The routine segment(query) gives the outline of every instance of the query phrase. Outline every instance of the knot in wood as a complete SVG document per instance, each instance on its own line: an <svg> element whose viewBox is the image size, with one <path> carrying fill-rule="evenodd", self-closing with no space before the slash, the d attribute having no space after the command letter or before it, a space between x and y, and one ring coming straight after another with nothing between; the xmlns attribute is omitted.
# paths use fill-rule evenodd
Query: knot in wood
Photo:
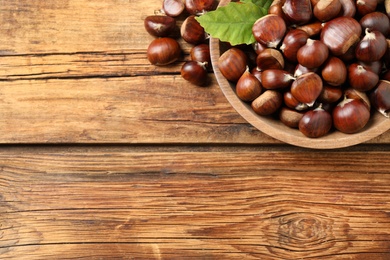
<svg viewBox="0 0 390 260"><path fill-rule="evenodd" d="M306 250L317 250L325 245L322 243L328 243L334 241L334 238L332 229L333 221L323 216L309 213L295 213L286 215L279 218L279 226L278 233L280 245L286 248L297 250L303 249Z"/></svg>

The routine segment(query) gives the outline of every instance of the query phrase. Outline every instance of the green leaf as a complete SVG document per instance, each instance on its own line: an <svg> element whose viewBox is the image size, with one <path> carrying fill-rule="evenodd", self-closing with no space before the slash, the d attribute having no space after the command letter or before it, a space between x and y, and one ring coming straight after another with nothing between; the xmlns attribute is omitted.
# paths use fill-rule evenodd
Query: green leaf
<svg viewBox="0 0 390 260"><path fill-rule="evenodd" d="M242 3L247 3L249 2L254 4L267 10L268 10L271 5L273 1L274 0L241 0Z"/></svg>
<svg viewBox="0 0 390 260"><path fill-rule="evenodd" d="M253 35L252 30L253 25L257 19L267 14L267 9L266 9L255 4L250 1L262 1L260 0L248 0L244 3L230 2L228 5L220 7L214 11L208 12L196 18L205 31L213 37L225 42L228 42L233 45L244 44L251 44L256 41Z"/></svg>

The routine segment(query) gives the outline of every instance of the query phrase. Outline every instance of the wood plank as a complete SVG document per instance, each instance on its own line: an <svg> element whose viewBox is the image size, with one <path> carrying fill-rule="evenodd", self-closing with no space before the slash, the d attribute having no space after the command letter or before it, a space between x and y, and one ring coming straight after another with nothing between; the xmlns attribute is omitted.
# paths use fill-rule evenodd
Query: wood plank
<svg viewBox="0 0 390 260"><path fill-rule="evenodd" d="M0 111L0 143L166 143L249 143L254 144L281 143L264 134L251 126L239 116L229 104L216 84L206 88L196 87L187 83L179 76L167 75L163 76L146 76L91 79L34 80L0 81L1 96ZM370 143L390 143L390 131L370 141Z"/></svg>
<svg viewBox="0 0 390 260"><path fill-rule="evenodd" d="M58 54L33 54L17 56L3 56L0 60L0 81L30 80L65 79L125 77L155 75L180 75L180 69L185 60L189 59L187 53L183 53L182 59L168 66L152 66L147 59L146 50L144 46L142 50L135 49L118 52L98 52L80 53Z"/></svg>
<svg viewBox="0 0 390 260"><path fill-rule="evenodd" d="M121 51L135 48L145 48L153 37L147 35L143 26L143 19L148 15L152 15L156 9L160 9L162 5L162 0L141 1L113 0L108 1L102 0L87 1L65 0L52 2L42 1L26 1L17 0L13 1L2 1L0 8L0 48L0 55L12 55L34 53L66 53L100 51L116 50Z"/></svg>
<svg viewBox="0 0 390 260"><path fill-rule="evenodd" d="M35 80L0 82L1 95L0 112L0 137L1 143L153 143L228 143L233 142L244 143L251 142L255 143L274 142L271 138L258 131L244 121L231 107L227 102L218 87L214 85L208 88L195 87L187 83L179 76L170 76L144 76L128 78L124 77L100 79L58 80Z"/></svg>
<svg viewBox="0 0 390 260"><path fill-rule="evenodd" d="M387 145L382 149L362 151L358 149L339 152L314 152L301 149L283 150L248 147L235 148L213 147L195 148L191 151L181 148L123 147L102 147L18 148L8 147L0 151L1 176L0 181L0 255L2 259L13 258L21 259L60 258L70 258L91 257L95 259L113 256L135 258L178 259L185 257L209 258L288 259L306 258L325 259L388 259L390 255L390 205L387 198L390 191L389 152ZM378 163L372 164L372 158Z"/></svg>
<svg viewBox="0 0 390 260"><path fill-rule="evenodd" d="M68 0L55 3L38 3L19 1L5 1L0 8L0 38L8 39L0 42L0 95L4 101L0 105L0 115L2 122L0 129L0 143L179 143L229 143L282 144L258 131L242 120L226 101L213 78L211 88L196 88L180 78L179 70L188 53L190 45L182 43L184 54L181 60L169 67L157 67L149 65L146 56L147 45L153 38L146 33L143 27L143 18L161 6L161 1L94 1L84 2ZM367 143L390 143L390 133L387 133Z"/></svg>

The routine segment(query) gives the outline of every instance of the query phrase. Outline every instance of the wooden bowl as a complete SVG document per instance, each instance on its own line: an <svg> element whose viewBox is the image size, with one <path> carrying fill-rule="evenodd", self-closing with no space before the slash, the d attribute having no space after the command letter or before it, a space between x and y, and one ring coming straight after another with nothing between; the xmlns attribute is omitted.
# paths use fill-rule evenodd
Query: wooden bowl
<svg viewBox="0 0 390 260"><path fill-rule="evenodd" d="M254 112L249 104L242 101L238 98L235 92L235 85L227 80L221 73L218 67L218 59L225 49L223 44L217 38L210 38L210 47L212 66L218 83L224 95L235 110L248 122L259 130L268 135L283 142L293 145L302 147L320 149L332 149L352 146L362 143L378 136L390 129L390 119L385 117L376 111L371 117L367 125L360 132L353 134L347 134L334 130L325 136L318 138L309 138L303 135L299 130L290 128L286 126L278 120L271 117L259 116ZM219 7L228 4L231 0L221 0Z"/></svg>

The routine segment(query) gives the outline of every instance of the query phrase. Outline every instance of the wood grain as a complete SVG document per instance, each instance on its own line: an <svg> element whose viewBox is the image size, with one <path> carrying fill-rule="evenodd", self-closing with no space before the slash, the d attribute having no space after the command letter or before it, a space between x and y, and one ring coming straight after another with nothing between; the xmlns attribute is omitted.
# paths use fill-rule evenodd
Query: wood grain
<svg viewBox="0 0 390 260"><path fill-rule="evenodd" d="M67 258L109 258L114 255L118 258L180 259L184 256L211 259L236 259L244 257L248 259L389 259L390 222L389 218L390 206L387 199L390 181L388 151L341 152L268 151L252 147L195 149L191 152L180 151L180 147L156 151L151 148L103 147L91 149L70 147L59 149L16 148L0 151L0 163L2 167L0 186L1 232L0 253L2 259L15 258L19 259L62 258L63 253ZM382 162L373 167L368 155Z"/></svg>
<svg viewBox="0 0 390 260"><path fill-rule="evenodd" d="M151 66L146 58L146 49L153 37L147 34L143 26L143 19L161 7L161 1L96 1L84 2L67 0L54 3L36 3L21 1L5 1L0 8L0 38L8 40L0 42L0 96L2 101L0 105L0 143L204 143L282 144L282 143L257 130L242 119L226 100L212 75L211 87L206 88L193 87L181 78L179 70L187 56L191 46L180 40L183 51L183 58L171 66L165 67ZM373 144L390 143L390 134L386 133L368 142Z"/></svg>
<svg viewBox="0 0 390 260"><path fill-rule="evenodd" d="M345 149L316 151L286 145L258 131L239 116L227 101L213 77L211 85L205 88L195 87L180 78L180 68L188 56L191 46L179 40L184 53L180 60L168 67L152 67L146 59L146 49L152 38L143 29L143 19L161 7L161 0L99 0L81 1L71 0L41 1L3 0L0 5L0 259L265 259L322 259L390 260L390 231L389 176L390 132L363 144Z"/></svg>

